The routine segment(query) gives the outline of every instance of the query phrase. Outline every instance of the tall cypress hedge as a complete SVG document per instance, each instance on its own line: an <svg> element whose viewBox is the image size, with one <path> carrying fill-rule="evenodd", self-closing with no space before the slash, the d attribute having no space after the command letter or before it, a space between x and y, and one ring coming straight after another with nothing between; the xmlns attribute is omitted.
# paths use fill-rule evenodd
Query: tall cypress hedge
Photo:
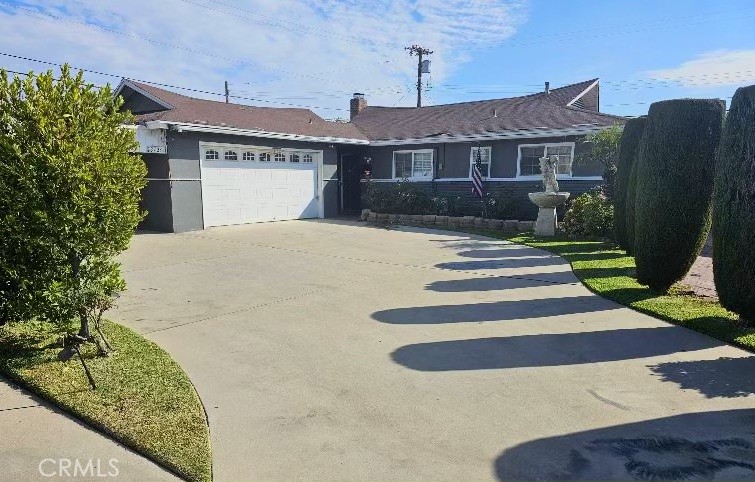
<svg viewBox="0 0 755 482"><path fill-rule="evenodd" d="M638 281L656 290L664 292L686 275L702 248L710 229L715 157L722 131L725 109L723 102L715 99L681 99L653 103L650 107L646 126L641 143L637 175L635 214L634 249Z"/></svg>
<svg viewBox="0 0 755 482"><path fill-rule="evenodd" d="M620 247L629 252L630 248L627 223L628 219L628 209L630 182L631 174L639 151L639 147L647 118L643 116L628 120L624 127L620 141L619 150L619 155L615 180L614 205L614 234L615 240ZM634 204L634 196L636 192L632 186L631 195L631 203ZM632 221L635 208L632 204Z"/></svg>
<svg viewBox="0 0 755 482"><path fill-rule="evenodd" d="M715 285L721 304L728 309L737 313L752 324L755 324L755 85L738 89L733 97L722 136L716 170L713 209L713 264Z"/></svg>

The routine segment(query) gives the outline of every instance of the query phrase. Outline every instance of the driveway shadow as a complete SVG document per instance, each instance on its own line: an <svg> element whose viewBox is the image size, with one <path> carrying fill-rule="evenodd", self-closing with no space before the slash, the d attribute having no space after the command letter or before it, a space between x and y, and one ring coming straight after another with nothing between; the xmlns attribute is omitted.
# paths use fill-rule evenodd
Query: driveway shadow
<svg viewBox="0 0 755 482"><path fill-rule="evenodd" d="M545 317L621 309L620 305L593 295L570 297L555 297L527 300L504 301L481 303L443 305L423 307L397 308L373 312L372 318L383 323L398 324L436 324L474 322L499 321Z"/></svg>
<svg viewBox="0 0 755 482"><path fill-rule="evenodd" d="M407 368L420 371L460 371L573 365L651 357L683 351L704 350L721 344L678 327L669 327L644 328L558 334L544 334L443 341L414 344L400 347L391 354L393 361Z"/></svg>
<svg viewBox="0 0 755 482"><path fill-rule="evenodd" d="M754 408L685 414L536 440L518 445L503 452L494 463L495 474L500 480L753 480L755 476Z"/></svg>
<svg viewBox="0 0 755 482"><path fill-rule="evenodd" d="M569 265L563 258L555 257L541 257L523 258L501 259L493 259L477 261L461 261L440 263L435 265L436 268L449 270L466 271L473 271L493 269L533 267L562 265L569 268Z"/></svg>
<svg viewBox="0 0 755 482"><path fill-rule="evenodd" d="M708 398L724 397L725 398L744 397L755 394L755 356L736 358L723 357L713 360L704 360L661 363L650 367L651 371L665 381L676 383L682 389L688 389L695 390Z"/></svg>
<svg viewBox="0 0 755 482"><path fill-rule="evenodd" d="M573 284L579 282L571 272L559 272L555 273L541 273L519 276L507 276L475 278L459 280L441 280L430 283L425 287L428 290L439 292L459 292L482 291L497 291L501 290L544 286L558 284Z"/></svg>

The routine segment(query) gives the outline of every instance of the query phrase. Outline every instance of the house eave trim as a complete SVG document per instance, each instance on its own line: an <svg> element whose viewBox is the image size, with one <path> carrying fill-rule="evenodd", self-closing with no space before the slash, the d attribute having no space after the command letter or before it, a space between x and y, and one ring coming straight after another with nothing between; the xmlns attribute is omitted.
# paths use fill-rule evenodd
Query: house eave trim
<svg viewBox="0 0 755 482"><path fill-rule="evenodd" d="M137 85L127 79L123 79L117 88L114 94L117 97L121 92L124 87L127 86L145 97L151 100L168 109L174 109L174 106L159 98L153 95L141 88Z"/></svg>
<svg viewBox="0 0 755 482"><path fill-rule="evenodd" d="M313 142L327 143L346 144L367 145L370 141L359 139L322 136L312 136L264 131L220 126L176 122L160 121L148 121L144 124L151 129L174 129L179 132L184 131L201 132L234 135L252 137L269 138Z"/></svg>
<svg viewBox="0 0 755 482"><path fill-rule="evenodd" d="M417 138L397 139L375 140L368 142L372 146L388 146L411 145L464 142L476 142L492 140L515 139L531 139L536 138L565 136L582 135L598 132L609 127L607 126L592 125L590 126L582 126L566 129L547 129L507 131L493 133L466 135L452 135Z"/></svg>
<svg viewBox="0 0 755 482"><path fill-rule="evenodd" d="M597 85L599 84L599 79L596 79L592 84L585 89L573 99L565 105L568 107L571 106Z"/></svg>

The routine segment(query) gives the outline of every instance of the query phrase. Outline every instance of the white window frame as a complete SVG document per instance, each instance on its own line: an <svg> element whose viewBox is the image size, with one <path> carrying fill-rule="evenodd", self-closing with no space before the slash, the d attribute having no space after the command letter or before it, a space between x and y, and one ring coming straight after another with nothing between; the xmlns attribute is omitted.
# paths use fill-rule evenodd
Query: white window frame
<svg viewBox="0 0 755 482"><path fill-rule="evenodd" d="M311 163L313 162L313 158L312 154L308 153L304 153L302 157L302 163Z"/></svg>
<svg viewBox="0 0 755 482"><path fill-rule="evenodd" d="M282 163L286 163L288 160L288 156L282 151L278 150L273 152L273 162L281 164Z"/></svg>
<svg viewBox="0 0 755 482"><path fill-rule="evenodd" d="M256 156L254 151L245 150L242 154L241 160L244 162L253 162L256 160ZM246 158L251 156L251 159Z"/></svg>
<svg viewBox="0 0 755 482"><path fill-rule="evenodd" d="M470 151L469 179L473 178L472 177L473 167L476 162L476 150L479 149L482 151L487 151L487 161L482 160L482 164L488 164L488 176L483 176L483 179L491 179L492 159L492 146L474 146L470 148Z"/></svg>
<svg viewBox="0 0 755 482"><path fill-rule="evenodd" d="M220 160L220 151L216 149L205 149L203 153L203 156L205 160L213 161L217 161ZM207 157L209 152L212 152L214 157L211 158Z"/></svg>
<svg viewBox="0 0 755 482"><path fill-rule="evenodd" d="M267 163L272 161L272 157L270 152L268 151L261 151L263 152L259 152L257 157L259 162Z"/></svg>
<svg viewBox="0 0 755 482"><path fill-rule="evenodd" d="M569 167L569 174L557 174L557 179L569 179L573 178L573 168L575 148L575 142L559 142L557 143L544 143L518 144L517 170L516 175L516 179L533 180L537 180L541 179L541 175L522 175L521 172L522 148L531 147L544 147L544 155L547 155L547 147L571 147L571 163Z"/></svg>
<svg viewBox="0 0 755 482"><path fill-rule="evenodd" d="M223 159L224 161L233 162L237 162L239 159L238 151L234 149L227 149L223 151ZM229 159L227 155L231 154L236 158L234 159Z"/></svg>
<svg viewBox="0 0 755 482"><path fill-rule="evenodd" d="M419 149L417 150L403 150L393 151L392 158L392 179L397 180L405 179L396 177L395 160L396 154L401 154L412 153L412 176L406 179L413 181L433 181L435 173L434 149ZM429 176L413 176L414 172L415 154L419 153L430 153L430 157L431 167Z"/></svg>

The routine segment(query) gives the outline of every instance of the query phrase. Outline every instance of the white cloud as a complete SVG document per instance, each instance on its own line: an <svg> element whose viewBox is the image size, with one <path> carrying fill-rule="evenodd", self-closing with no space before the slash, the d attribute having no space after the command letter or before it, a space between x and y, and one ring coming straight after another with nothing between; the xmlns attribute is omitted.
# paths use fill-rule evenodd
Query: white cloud
<svg viewBox="0 0 755 482"><path fill-rule="evenodd" d="M671 81L685 87L699 87L734 86L755 80L755 50L717 50L701 54L697 58L684 62L676 68L648 71L644 73L651 78Z"/></svg>
<svg viewBox="0 0 755 482"><path fill-rule="evenodd" d="M347 109L350 92L365 91L371 105L392 105L405 95L400 105L411 105L412 93L406 91L413 83L417 60L408 56L403 47L417 43L432 49L432 80L440 82L469 59L469 50L497 45L512 35L527 13L523 0L256 0L249 2L186 0L107 2L99 0L26 0L19 9L0 1L0 28L4 38L0 51L128 76L134 78L221 92L224 80L230 81L232 93L274 101ZM0 56L0 65L14 70L47 69L42 65ZM316 108L323 117L348 116L347 112ZM118 81L104 77L89 76L95 82Z"/></svg>

